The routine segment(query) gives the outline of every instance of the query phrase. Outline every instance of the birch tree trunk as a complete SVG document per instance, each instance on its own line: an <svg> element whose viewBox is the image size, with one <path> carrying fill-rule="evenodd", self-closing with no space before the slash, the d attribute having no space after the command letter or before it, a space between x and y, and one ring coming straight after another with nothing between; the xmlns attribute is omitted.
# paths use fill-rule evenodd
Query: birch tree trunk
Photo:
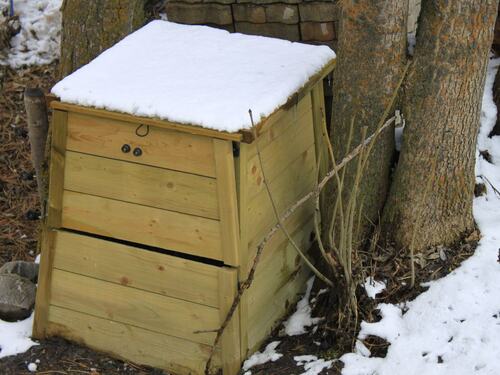
<svg viewBox="0 0 500 375"><path fill-rule="evenodd" d="M350 0L343 2L340 23L337 64L333 76L333 100L331 132L330 136L334 149L336 160L340 160L361 142L361 129L366 126L369 134L373 133L401 77L406 58L406 29L408 0ZM372 224L378 222L380 212L384 204L389 185L390 168L394 151L394 138L392 130L387 130L380 137L372 152L367 169L360 186L358 207L362 206L362 219L358 239L365 238L372 228ZM357 161L352 161L347 167L345 179L344 197L349 193L353 185ZM354 119L353 137L350 148L347 147L351 123ZM336 192L330 192L327 196L331 199L335 197ZM327 207L333 204L327 201ZM328 222L328 218L323 218L324 222Z"/></svg>
<svg viewBox="0 0 500 375"><path fill-rule="evenodd" d="M458 241L474 229L472 209L476 141L480 117L481 102L488 57L493 37L493 30L497 12L498 0L423 0L413 65L409 73L405 94L404 107L406 122L401 153L382 220L384 234L399 247L409 248L414 237L413 250L417 251L439 244L451 244Z"/></svg>

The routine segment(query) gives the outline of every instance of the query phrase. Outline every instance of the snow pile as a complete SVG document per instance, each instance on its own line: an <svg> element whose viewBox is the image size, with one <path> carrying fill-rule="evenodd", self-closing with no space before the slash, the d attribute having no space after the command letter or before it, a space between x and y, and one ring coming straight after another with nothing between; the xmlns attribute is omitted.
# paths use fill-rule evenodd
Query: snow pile
<svg viewBox="0 0 500 375"><path fill-rule="evenodd" d="M365 291L366 291L369 298L375 299L376 295L380 293L384 290L386 289L386 283L381 281L377 281L375 280L371 277L367 277L364 284Z"/></svg>
<svg viewBox="0 0 500 375"><path fill-rule="evenodd" d="M310 296L312 288L314 281L314 277L312 277L308 280L305 294L301 300L297 304L297 309L284 324L285 332L287 335L292 336L303 334L307 332L306 327L309 327L318 323L322 318L312 318L311 315L312 310L309 301Z"/></svg>
<svg viewBox="0 0 500 375"><path fill-rule="evenodd" d="M305 371L300 375L318 375L325 369L329 369L334 361L330 360L327 361L323 359L319 359L313 355L304 355L302 356L295 356L294 359L297 363L298 366L303 366Z"/></svg>
<svg viewBox="0 0 500 375"><path fill-rule="evenodd" d="M59 57L59 53L61 25L61 17L60 8L63 0L14 0L14 12L19 18L21 26L20 32L11 39L11 44L12 48L8 52L6 58L0 60L0 65L9 65L15 69L23 65L40 65L50 63ZM7 9L9 5L9 0L0 0L0 9Z"/></svg>
<svg viewBox="0 0 500 375"><path fill-rule="evenodd" d="M274 341L267 345L264 352L258 352L254 353L251 357L246 360L243 365L243 370L246 371L255 366L260 365L266 363L270 361L274 362L275 361L282 357L282 354L276 352L276 348L280 343L280 341Z"/></svg>
<svg viewBox="0 0 500 375"><path fill-rule="evenodd" d="M474 216L483 236L474 255L449 275L430 284L429 289L405 306L404 313L401 306L380 304L381 321L374 323L362 323L359 339L374 335L385 339L391 344L385 358L370 358L368 352L361 350L345 355L340 359L345 363L342 375L390 375L395 374L418 375L467 375L471 374L486 375L500 375L500 265L498 261L500 245L500 199L495 193L491 185L487 184L487 194L474 200ZM500 187L500 137L487 138L495 122L497 112L492 99L491 91L499 60L492 60L489 67L482 109L481 129L478 141L478 150L488 150L492 156L493 165L482 158L477 158L476 172L485 176L495 187Z"/></svg>
<svg viewBox="0 0 500 375"><path fill-rule="evenodd" d="M0 358L25 352L26 351L33 346L38 344L34 342L30 339L32 333L33 315L22 321L10 323L0 320Z"/></svg>
<svg viewBox="0 0 500 375"><path fill-rule="evenodd" d="M248 111L252 110L255 122L269 115L280 106L286 103L287 99L334 58L335 54L329 47L309 45L271 38L230 33L223 30L202 26L191 26L156 20L128 36L88 64L64 79L53 88L52 92L65 102L123 112L139 116L155 117L179 123L192 124L223 131L234 132L252 127Z"/></svg>

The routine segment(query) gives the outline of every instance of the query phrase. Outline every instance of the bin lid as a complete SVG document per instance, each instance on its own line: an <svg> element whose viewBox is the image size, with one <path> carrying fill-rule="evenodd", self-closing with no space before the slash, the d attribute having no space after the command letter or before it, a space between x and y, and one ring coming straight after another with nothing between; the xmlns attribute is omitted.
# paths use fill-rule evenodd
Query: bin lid
<svg viewBox="0 0 500 375"><path fill-rule="evenodd" d="M317 46L258 36L243 35L205 26L182 25L166 21L155 20L134 32L87 64L57 83L51 90L62 102L126 113L137 116L156 118L182 124L196 125L220 131L233 132L251 128L251 123L248 111L252 110L255 123L269 116L316 75L332 63L336 55L328 46Z"/></svg>

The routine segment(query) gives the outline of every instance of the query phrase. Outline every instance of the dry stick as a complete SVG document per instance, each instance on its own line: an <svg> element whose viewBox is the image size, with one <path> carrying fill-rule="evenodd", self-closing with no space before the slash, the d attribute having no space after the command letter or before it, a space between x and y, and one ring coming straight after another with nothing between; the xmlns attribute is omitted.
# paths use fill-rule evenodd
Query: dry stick
<svg viewBox="0 0 500 375"><path fill-rule="evenodd" d="M305 195L291 206L285 212L280 218L280 222L284 222L300 207L310 199L319 195L324 187L345 165L359 154L363 148L370 144L370 142L376 140L379 134L380 134L395 121L396 117L391 118L385 122L384 121L393 105L395 99L411 63L407 63L404 70L401 78L378 126L375 132L345 157L341 161L337 166L334 166L314 189ZM272 227L264 238L259 244L247 279L241 284L225 319L218 331L208 359L206 364L205 371L206 375L210 375L210 368L214 353L224 331L233 316L235 311L241 300L242 295L246 289L250 287L253 281L257 265L258 265L263 250L267 244L280 228L280 224L278 223Z"/></svg>
<svg viewBox="0 0 500 375"><path fill-rule="evenodd" d="M44 94L39 88L27 88L24 93L24 102L27 115L28 130L31 147L31 157L37 179L37 185L40 198L40 202L43 210L46 187L43 178L43 172L42 170L44 161L46 141L48 130L48 120L46 103Z"/></svg>

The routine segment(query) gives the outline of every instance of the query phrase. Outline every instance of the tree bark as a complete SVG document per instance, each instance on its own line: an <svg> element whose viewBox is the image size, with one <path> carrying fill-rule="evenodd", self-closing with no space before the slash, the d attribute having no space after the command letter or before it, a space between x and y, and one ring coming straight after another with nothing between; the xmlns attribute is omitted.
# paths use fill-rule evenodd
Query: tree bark
<svg viewBox="0 0 500 375"><path fill-rule="evenodd" d="M367 135L373 133L387 106L401 76L406 58L406 26L408 5L407 1L379 0L352 0L344 2L340 19L340 29L337 64L333 76L333 105L330 137L334 148L334 153L337 161L349 153L361 140L361 129L366 126L368 130ZM394 151L394 136L392 127L381 134L372 152L359 192L358 207L362 206L362 221L358 239L366 238L379 218L379 214L384 204L389 187L389 179L391 163ZM343 194L346 198L353 186L356 167L356 160L347 166ZM352 120L354 119L353 136L350 149L346 148ZM334 199L336 192L331 189L328 195L329 200ZM326 199L326 207L333 205ZM328 215L322 220L326 223L329 219ZM324 207L325 212L330 211Z"/></svg>
<svg viewBox="0 0 500 375"><path fill-rule="evenodd" d="M147 16L146 8L150 6L151 0L64 0L62 7L62 36L61 40L60 79L89 62L104 50L110 47L127 35L139 28L146 22Z"/></svg>
<svg viewBox="0 0 500 375"><path fill-rule="evenodd" d="M399 247L412 248L416 252L438 244L450 245L474 229L472 209L476 141L480 117L481 101L489 52L493 37L493 29L497 12L498 0L423 0L413 65L409 73L403 111L406 119L406 125L401 153L382 220L383 233Z"/></svg>

